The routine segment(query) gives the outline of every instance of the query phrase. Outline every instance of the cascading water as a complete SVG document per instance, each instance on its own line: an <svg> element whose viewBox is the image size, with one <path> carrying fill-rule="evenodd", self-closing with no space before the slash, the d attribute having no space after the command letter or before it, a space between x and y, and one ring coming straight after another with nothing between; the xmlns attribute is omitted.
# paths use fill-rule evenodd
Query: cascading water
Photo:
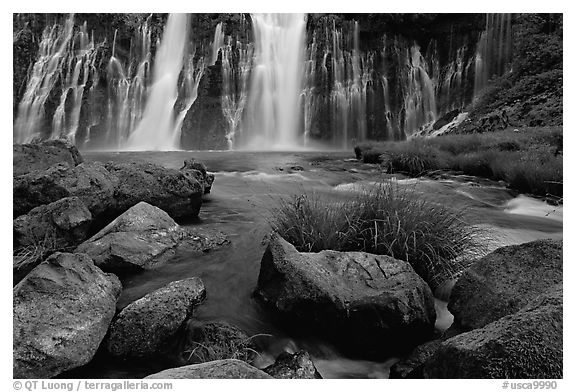
<svg viewBox="0 0 576 392"><path fill-rule="evenodd" d="M75 34L74 41L70 41L69 57L65 67L61 71L61 78L63 81L63 86L60 98L60 103L56 109L53 117L52 138L66 137L74 144L78 128L83 95L85 87L92 74L96 72L95 62L98 53L94 44L93 37L90 41L86 23L84 23L79 32ZM65 107L69 99L72 100L70 104L72 108L67 117ZM75 42L77 50L72 49Z"/></svg>
<svg viewBox="0 0 576 392"><path fill-rule="evenodd" d="M304 63L303 65L306 18L305 14L252 14L255 44L255 56L245 122L239 147L251 149L291 149L302 145L300 126L300 118L301 112L298 104L303 85Z"/></svg>
<svg viewBox="0 0 576 392"><path fill-rule="evenodd" d="M250 43L246 45L237 40L232 46L232 38L228 35L227 42L222 48L222 95L221 99L222 111L228 125L228 128L225 135L227 141L228 149L233 149L246 104L248 95L248 84L252 63L253 47Z"/></svg>
<svg viewBox="0 0 576 392"><path fill-rule="evenodd" d="M133 30L119 28L118 38L99 34L100 44L90 37L86 23L74 26L73 16L44 30L36 62L29 70L26 88L18 107L18 115L14 125L14 141L23 142L36 138L67 137L80 147L137 150L169 150L179 148L183 125L185 148L199 148L191 134L209 132L204 148L227 146L231 149L291 149L309 145L316 141L339 148L348 148L352 143L375 138L393 140L403 139L426 126L430 128L436 118L471 102L474 65L477 91L493 76L506 71L511 54L510 16L490 14L477 46L467 37L451 36L448 45L431 40L423 43L426 55L413 40L397 36L372 37L369 30L361 30L359 22L338 16L311 16L310 30L306 32L307 16L290 14L255 14L250 23L241 14L214 22L214 32L196 45L188 39L187 15L169 15L159 44L151 45L153 30L164 18L136 16ZM200 106L194 106L200 84L202 88ZM206 132L205 121L213 120L214 128ZM197 115L205 119L202 128L199 122L191 119ZM226 37L223 31L232 31L235 35Z"/></svg>
<svg viewBox="0 0 576 392"><path fill-rule="evenodd" d="M122 64L115 54L116 31L114 37L112 54L107 67L107 76L109 89L108 98L106 147L123 148L129 136L142 117L150 75L151 49L151 32L149 26L149 17L145 22L140 28L136 40L132 42L131 49L134 53L127 70L125 70ZM131 70L135 68L135 73Z"/></svg>
<svg viewBox="0 0 576 392"><path fill-rule="evenodd" d="M126 143L126 150L173 150L179 148L180 129L177 129L177 124L175 119L174 106L178 98L178 79L183 66L184 57L188 35L188 16L184 14L170 14L165 29L155 60L153 72L153 81L142 118L138 126L130 135Z"/></svg>
<svg viewBox="0 0 576 392"><path fill-rule="evenodd" d="M309 140L313 134L318 132L318 128L328 128L333 146L345 148L355 141L366 140L368 131L367 116L368 99L372 94L374 79L374 53L370 52L365 53L360 50L359 39L359 24L355 21L345 24L344 28L336 26L334 21L329 25L318 28L312 32L312 41L308 48L306 67L306 81L302 96L304 119L304 128L305 140ZM327 117L323 122L322 117Z"/></svg>
<svg viewBox="0 0 576 392"><path fill-rule="evenodd" d="M194 50L189 54L184 66L181 84L179 90L179 97L181 100L180 108L176 118L173 133L173 139L177 146L180 139L182 124L187 113L197 98L198 94L198 87L205 70L204 57L200 56L195 63L196 51Z"/></svg>
<svg viewBox="0 0 576 392"><path fill-rule="evenodd" d="M214 38L212 44L212 51L209 65L214 65L218 59L218 55L219 51L224 44L224 40L223 23L219 22L215 29Z"/></svg>
<svg viewBox="0 0 576 392"><path fill-rule="evenodd" d="M503 14L487 14L485 29L482 33L478 42L475 61L475 73L474 94L475 98L487 85L490 79L495 76L502 76L507 70L511 61L512 51L512 18L511 14L501 13Z"/></svg>
<svg viewBox="0 0 576 392"><path fill-rule="evenodd" d="M74 24L73 14L61 26L56 24L45 28L39 47L39 55L32 69L24 95L19 104L17 119L14 128L14 140L18 143L30 142L37 137L41 137L42 125L44 118L45 104L52 90L60 77L64 64L69 64L69 59L74 57L73 46L69 44L73 40Z"/></svg>
<svg viewBox="0 0 576 392"><path fill-rule="evenodd" d="M405 114L404 125L405 132L408 134L413 131L418 129L423 125L430 123L436 120L437 114L435 90L435 84L428 74L426 61L422 55L418 46L414 45L409 50L406 66L407 72L406 79L406 91L403 110Z"/></svg>

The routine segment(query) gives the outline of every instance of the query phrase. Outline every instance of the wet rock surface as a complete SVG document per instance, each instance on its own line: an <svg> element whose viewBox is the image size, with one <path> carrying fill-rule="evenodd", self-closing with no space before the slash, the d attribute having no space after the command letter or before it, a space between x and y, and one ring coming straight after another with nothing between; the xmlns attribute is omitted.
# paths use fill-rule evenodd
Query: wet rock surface
<svg viewBox="0 0 576 392"><path fill-rule="evenodd" d="M233 359L227 359L225 360L218 360L195 365L191 365L165 370L155 374L145 377L147 379L268 379L273 378L266 373L242 361Z"/></svg>
<svg viewBox="0 0 576 392"><path fill-rule="evenodd" d="M17 285L13 288L13 353L14 361L13 374L14 378L47 378L55 376L67 370L82 366L91 360L104 337L115 312L117 299L122 289L120 282L116 276L104 273L84 254L56 253L38 266Z"/></svg>
<svg viewBox="0 0 576 392"><path fill-rule="evenodd" d="M422 378L484 378L543 379L563 377L563 321L562 286L557 284L546 293L536 298L516 313L501 318L483 327L453 337L441 343L436 351L410 376Z"/></svg>
<svg viewBox="0 0 576 392"><path fill-rule="evenodd" d="M203 282L197 277L172 282L159 289L154 291L126 306L114 319L110 327L109 335L106 341L107 352L114 356L125 359L134 358L152 358L165 352L168 348L172 339L181 328L186 319L191 317L195 306L199 305L206 298L206 292Z"/></svg>
<svg viewBox="0 0 576 392"><path fill-rule="evenodd" d="M48 140L37 143L19 144L13 145L13 175L16 176L28 173L37 170L43 170L47 169L56 163L65 162L72 166L80 164L84 161L75 145L63 140Z"/></svg>
<svg viewBox="0 0 576 392"><path fill-rule="evenodd" d="M291 325L299 324L316 331L322 331L324 335L332 335L341 346L363 350L369 352L385 346L388 350L396 345L417 344L431 335L436 315L431 290L408 263L385 256L380 256L359 252L346 252L324 251L317 253L300 253L290 244L276 234L272 234L269 244L262 259L256 296L280 318Z"/></svg>
<svg viewBox="0 0 576 392"><path fill-rule="evenodd" d="M67 163L59 163L45 170L38 170L19 176L14 177L14 216L21 215L38 206L56 201L64 197L77 196L84 202L95 218L106 213L110 214L114 208L114 190L118 183L118 179L105 169L104 165L98 162L84 163L72 167Z"/></svg>
<svg viewBox="0 0 576 392"><path fill-rule="evenodd" d="M320 379L322 378L311 359L309 354L305 351L300 351L293 354L286 352L281 353L276 359L275 363L263 369L263 371L275 378L280 379Z"/></svg>
<svg viewBox="0 0 576 392"><path fill-rule="evenodd" d="M504 316L514 313L554 285L562 282L562 251L563 245L561 240L539 240L523 244L504 247L500 248L476 262L460 277L453 288L448 306L449 311L454 315L454 326L463 330L469 330L482 327Z"/></svg>
<svg viewBox="0 0 576 392"><path fill-rule="evenodd" d="M105 165L107 170L118 178L118 185L114 191L114 198L116 210L122 212L142 201L149 203L165 211L173 218L197 216L200 210L204 188L200 182L178 170L165 168L156 164L135 162L125 163L114 163L110 162Z"/></svg>
<svg viewBox="0 0 576 392"><path fill-rule="evenodd" d="M19 216L13 221L14 243L16 248L24 246L34 245L45 241L49 241L53 242L55 248L63 248L77 244L82 241L87 237L89 228L92 220L92 216L90 212L78 197L67 197L52 203L34 208L27 214Z"/></svg>
<svg viewBox="0 0 576 392"><path fill-rule="evenodd" d="M85 242L79 245L76 251L90 255L96 264L106 271L117 272L125 272L156 268L164 263L173 256L177 247L186 246L190 249L201 251L207 251L228 243L223 233L200 234L200 230L187 229L180 226L164 211L145 202L140 202L121 215L99 232Z"/></svg>

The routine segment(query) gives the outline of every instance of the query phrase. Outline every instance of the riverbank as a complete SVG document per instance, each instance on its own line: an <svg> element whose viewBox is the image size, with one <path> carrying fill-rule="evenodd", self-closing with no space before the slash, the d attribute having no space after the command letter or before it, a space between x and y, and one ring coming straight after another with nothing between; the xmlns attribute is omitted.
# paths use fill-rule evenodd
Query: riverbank
<svg viewBox="0 0 576 392"><path fill-rule="evenodd" d="M360 144L355 147L356 157L367 163L379 163L384 171L390 173L400 173L413 177L419 177L440 170L456 171L462 174L486 178L498 181L505 181L511 189L524 193L549 197L551 201L560 201L563 193L562 136L562 127L537 127L533 128L510 128L503 130L478 134L452 134L431 138L415 138L406 142L377 142Z"/></svg>

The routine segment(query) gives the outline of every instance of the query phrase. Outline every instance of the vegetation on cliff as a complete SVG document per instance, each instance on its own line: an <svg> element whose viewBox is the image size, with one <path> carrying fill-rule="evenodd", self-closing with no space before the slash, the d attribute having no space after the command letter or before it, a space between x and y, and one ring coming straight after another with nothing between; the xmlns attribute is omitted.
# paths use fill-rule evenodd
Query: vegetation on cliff
<svg viewBox="0 0 576 392"><path fill-rule="evenodd" d="M513 56L510 72L492 80L489 86L477 96L470 110L470 121L465 122L459 128L459 132L482 132L486 130L482 125L482 119L505 110L512 126L517 127L557 126L562 125L563 104L563 19L561 14L519 14L514 19L514 45Z"/></svg>

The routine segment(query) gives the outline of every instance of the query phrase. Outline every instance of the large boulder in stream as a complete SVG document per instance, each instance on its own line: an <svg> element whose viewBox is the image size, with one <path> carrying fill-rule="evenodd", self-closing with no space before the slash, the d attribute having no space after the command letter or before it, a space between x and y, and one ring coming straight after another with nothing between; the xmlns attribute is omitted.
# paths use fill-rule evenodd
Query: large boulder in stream
<svg viewBox="0 0 576 392"><path fill-rule="evenodd" d="M27 214L17 217L13 222L14 244L16 248L27 246L32 246L44 243L56 249L64 248L70 246L76 245L87 238L92 219L92 215L82 201L77 197L67 197L46 205L36 207Z"/></svg>
<svg viewBox="0 0 576 392"><path fill-rule="evenodd" d="M205 164L194 159L189 159L184 161L184 166L180 170L188 176L190 176L201 183L203 186L205 194L210 193L215 178L213 173L208 173L207 168Z"/></svg>
<svg viewBox="0 0 576 392"><path fill-rule="evenodd" d="M173 218L188 217L193 217L199 214L205 187L198 179L179 170L165 168L156 164L140 162L123 163L109 162L105 166L108 171L118 178L118 184L114 192L114 198L116 209L122 212L142 201L155 206L165 211Z"/></svg>
<svg viewBox="0 0 576 392"><path fill-rule="evenodd" d="M88 240L77 247L76 252L88 254L100 268L107 271L120 273L127 271L156 268L173 256L177 247L185 245L189 250L207 251L228 242L225 235L221 233L202 231L198 229L187 229L180 226L163 210L144 202L140 202L125 212Z"/></svg>
<svg viewBox="0 0 576 392"><path fill-rule="evenodd" d="M145 379L269 379L273 378L266 373L242 361L234 359L226 359L207 362L200 364L191 365L169 369L145 377Z"/></svg>
<svg viewBox="0 0 576 392"><path fill-rule="evenodd" d="M533 300L527 305L513 314L501 318L480 328L457 335L442 342L432 355L427 358L424 363L416 368L407 377L430 378L489 378L512 379L563 379L563 310L562 285L558 284L549 289L546 293Z"/></svg>
<svg viewBox="0 0 576 392"><path fill-rule="evenodd" d="M172 339L181 328L184 322L191 317L195 307L205 299L206 293L203 282L197 277L172 282L161 288L150 293L126 306L116 317L111 324L106 344L107 351L114 356L125 359L134 358L148 358L157 356L167 350Z"/></svg>
<svg viewBox="0 0 576 392"><path fill-rule="evenodd" d="M388 257L359 252L324 251L317 253L301 253L277 234L273 234L262 259L256 294L285 324L302 331L314 332L334 339L341 347L356 351L361 351L366 355L383 355L383 350L393 351L407 345L417 344L432 335L436 316L433 297L430 288L414 271L408 263Z"/></svg>
<svg viewBox="0 0 576 392"><path fill-rule="evenodd" d="M37 143L21 144L13 144L13 175L16 176L28 173L37 170L45 170L57 163L67 163L71 166L77 165L83 162L81 155L75 146L66 140L48 140Z"/></svg>
<svg viewBox="0 0 576 392"><path fill-rule="evenodd" d="M84 365L91 360L104 337L116 310L116 302L122 290L120 282L115 275L103 273L87 255L63 253L56 253L39 265L18 284L13 288L13 378L47 378L55 376L67 370Z"/></svg>
<svg viewBox="0 0 576 392"><path fill-rule="evenodd" d="M15 217L26 213L36 207L53 202L65 197L76 196L80 198L95 218L102 214L111 213L115 208L114 191L118 183L118 178L112 174L100 162L83 163L73 167L67 163L59 163L45 170L38 170L22 175L14 177L13 190L13 212Z"/></svg>
<svg viewBox="0 0 576 392"><path fill-rule="evenodd" d="M503 247L498 249L476 262L462 274L453 288L448 306L449 311L454 315L454 327L465 331L482 327L504 316L514 313L555 284L562 283L562 240L538 240L528 243Z"/></svg>
<svg viewBox="0 0 576 392"><path fill-rule="evenodd" d="M194 166L182 170L168 169L158 165L140 162L116 163L112 162L105 164L98 162L83 163L75 166L62 162L43 170L38 170L14 177L13 196L13 212L15 217L26 213L35 207L53 202L65 197L74 196L81 198L96 220L106 223L136 204L143 201L162 209L174 218L198 216L202 202L202 195L209 191L214 177L198 169L202 164L195 162Z"/></svg>

